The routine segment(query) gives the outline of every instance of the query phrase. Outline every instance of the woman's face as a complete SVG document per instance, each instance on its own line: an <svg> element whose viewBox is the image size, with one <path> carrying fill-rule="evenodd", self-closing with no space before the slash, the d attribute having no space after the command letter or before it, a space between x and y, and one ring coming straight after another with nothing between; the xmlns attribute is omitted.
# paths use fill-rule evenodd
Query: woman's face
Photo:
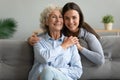
<svg viewBox="0 0 120 80"><path fill-rule="evenodd" d="M80 21L79 13L75 10L68 10L64 15L64 22L66 26L71 32L75 32L79 30L78 25L79 27L79 19Z"/></svg>
<svg viewBox="0 0 120 80"><path fill-rule="evenodd" d="M47 19L46 23L49 27L49 30L53 32L54 31L61 31L61 30L63 27L63 18L61 12L59 10L55 10L53 11L49 14L48 21Z"/></svg>

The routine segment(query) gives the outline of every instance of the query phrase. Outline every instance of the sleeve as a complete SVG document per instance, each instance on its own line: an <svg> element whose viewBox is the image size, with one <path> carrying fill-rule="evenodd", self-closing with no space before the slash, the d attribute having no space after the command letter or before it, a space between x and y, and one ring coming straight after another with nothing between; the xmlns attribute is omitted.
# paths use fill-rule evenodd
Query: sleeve
<svg viewBox="0 0 120 80"><path fill-rule="evenodd" d="M35 44L34 47L34 54L35 60L36 60L41 63L45 63L53 61L55 58L61 54L61 51L65 50L60 46L57 47L52 49L48 48L51 47L47 45L46 42L41 40L41 41Z"/></svg>
<svg viewBox="0 0 120 80"><path fill-rule="evenodd" d="M84 56L94 63L98 65L100 65L104 63L105 62L104 57L103 50L101 45L99 41L96 37L94 37L96 36L91 33L87 32L87 36L86 34L85 38L88 44L89 48L90 49L83 48L82 51L80 51Z"/></svg>
<svg viewBox="0 0 120 80"><path fill-rule="evenodd" d="M70 67L68 68L60 68L60 72L61 71L66 74L68 75L66 76L68 76L75 80L80 78L83 72L82 69L81 58L79 54L76 46L75 46L70 50L72 51L72 55L70 63Z"/></svg>

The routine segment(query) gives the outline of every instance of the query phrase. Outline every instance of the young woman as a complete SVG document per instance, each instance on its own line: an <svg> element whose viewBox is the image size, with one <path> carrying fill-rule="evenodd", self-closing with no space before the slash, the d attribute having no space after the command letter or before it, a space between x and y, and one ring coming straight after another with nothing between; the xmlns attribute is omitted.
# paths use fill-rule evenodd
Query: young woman
<svg viewBox="0 0 120 80"><path fill-rule="evenodd" d="M100 38L98 34L84 21L84 17L82 12L80 8L76 3L72 2L69 2L65 4L62 11L63 18L64 22L64 26L62 31L65 36L74 36L78 38L79 39L79 43L76 44L80 54L84 56L87 60L88 61L97 65L100 65L104 63L105 61L102 47L99 41ZM33 36L29 38L29 43L32 45L38 41L38 39L36 35L33 35Z"/></svg>
<svg viewBox="0 0 120 80"><path fill-rule="evenodd" d="M75 36L74 38L73 36L67 37L64 36L61 31L63 27L63 18L61 13L61 9L58 9L60 8L55 6L51 6L47 8L41 13L41 26L45 31L46 32L37 37L41 39L35 43L33 47L34 49L34 64L31 71L30 71L28 80L76 80L80 78L82 74L82 68L81 61L76 45L73 44L77 44L78 41Z"/></svg>
<svg viewBox="0 0 120 80"><path fill-rule="evenodd" d="M98 39L99 39L99 35L86 23L85 24L83 14L82 12L78 5L72 2L68 2L70 3L65 4L63 8L62 12L64 23L63 31L62 31L64 35L69 36L74 36L78 37L78 38L80 42L81 43L77 44L77 48L78 48L80 54L84 55L87 59L96 64L99 65L103 64L105 60L104 61L104 56L102 47ZM84 41L83 46L81 42Z"/></svg>

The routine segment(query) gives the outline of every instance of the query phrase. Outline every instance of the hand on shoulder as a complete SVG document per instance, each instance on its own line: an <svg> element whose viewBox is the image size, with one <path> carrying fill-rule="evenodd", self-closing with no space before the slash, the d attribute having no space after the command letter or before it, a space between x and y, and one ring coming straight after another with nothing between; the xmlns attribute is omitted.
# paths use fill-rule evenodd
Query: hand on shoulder
<svg viewBox="0 0 120 80"><path fill-rule="evenodd" d="M60 45L65 49L77 43L78 43L78 38L76 37L71 36L69 37L65 37L65 38L62 44Z"/></svg>
<svg viewBox="0 0 120 80"><path fill-rule="evenodd" d="M33 35L28 38L28 43L32 46L39 41L39 37L36 37L38 36L34 33L35 34L31 34Z"/></svg>

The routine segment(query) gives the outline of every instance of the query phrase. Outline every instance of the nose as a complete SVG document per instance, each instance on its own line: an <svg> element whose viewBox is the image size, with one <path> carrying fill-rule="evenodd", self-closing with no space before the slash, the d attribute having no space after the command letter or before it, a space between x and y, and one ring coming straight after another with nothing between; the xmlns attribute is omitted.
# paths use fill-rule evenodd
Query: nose
<svg viewBox="0 0 120 80"><path fill-rule="evenodd" d="M59 21L63 21L63 19L59 17L56 17L56 21L59 22Z"/></svg>
<svg viewBox="0 0 120 80"><path fill-rule="evenodd" d="M56 21L58 21L59 23L60 20L59 16L58 18L57 16Z"/></svg>
<svg viewBox="0 0 120 80"><path fill-rule="evenodd" d="M71 23L73 23L73 20L71 19L68 21Z"/></svg>
<svg viewBox="0 0 120 80"><path fill-rule="evenodd" d="M59 16L58 18L57 16L56 21L60 21Z"/></svg>

